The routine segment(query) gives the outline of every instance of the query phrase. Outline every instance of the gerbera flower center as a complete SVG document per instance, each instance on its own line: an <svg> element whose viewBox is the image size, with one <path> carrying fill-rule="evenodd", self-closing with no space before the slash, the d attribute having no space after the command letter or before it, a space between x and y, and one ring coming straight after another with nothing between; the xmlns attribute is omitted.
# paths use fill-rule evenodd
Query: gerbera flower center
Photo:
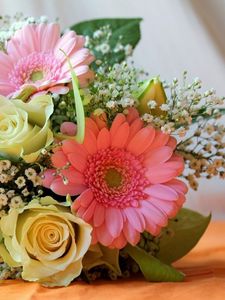
<svg viewBox="0 0 225 300"><path fill-rule="evenodd" d="M145 176L145 169L143 166L141 158L135 156L131 153L126 151L125 149L111 148L108 148L100 151L88 157L86 173L84 175L86 184L92 191L97 202L101 203L106 207L115 207L120 208L132 206L135 207L139 206L138 201L145 198L144 188L149 183Z"/></svg>
<svg viewBox="0 0 225 300"><path fill-rule="evenodd" d="M35 82L44 78L44 75L42 71L35 71L31 74L30 78L32 82Z"/></svg>
<svg viewBox="0 0 225 300"><path fill-rule="evenodd" d="M106 171L105 179L109 188L116 188L120 186L121 186L122 182L122 176L120 172L114 168L111 168Z"/></svg>
<svg viewBox="0 0 225 300"><path fill-rule="evenodd" d="M51 52L34 52L29 55L21 58L18 61L12 70L9 74L9 78L10 82L15 88L15 90L19 89L23 84L31 84L40 81L46 82L50 81L53 83L59 79L60 73L61 68L59 63Z"/></svg>

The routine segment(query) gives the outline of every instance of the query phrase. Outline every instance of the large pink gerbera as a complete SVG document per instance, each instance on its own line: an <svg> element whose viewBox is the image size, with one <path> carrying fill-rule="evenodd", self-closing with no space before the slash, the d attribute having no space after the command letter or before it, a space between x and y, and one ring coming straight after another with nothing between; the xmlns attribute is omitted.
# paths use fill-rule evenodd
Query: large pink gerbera
<svg viewBox="0 0 225 300"><path fill-rule="evenodd" d="M185 200L184 194L187 190L186 185L175 177L181 173L184 167L182 158L173 153L177 143L175 139L150 126L144 127L135 109L126 117L122 114L118 114L114 120L110 129L105 127L100 129L92 119L87 119L85 141L81 146L73 140L65 140L51 157L52 163L57 170L48 170L45 174L44 185L56 193L62 195L70 194L74 195L81 194L73 203L72 208L78 215L93 226L93 243L99 242L108 247L122 248L128 242L134 245L138 243L141 233L145 230L154 235L158 235L162 227L167 225L168 218L175 216Z"/></svg>
<svg viewBox="0 0 225 300"><path fill-rule="evenodd" d="M88 66L93 61L93 57L87 48L83 48L85 40L83 36L78 36L75 32L69 31L60 38L60 29L58 24L49 24L27 25L17 32L7 44L6 49L7 53L0 52L0 94L10 97L15 97L29 86L29 93L32 94L39 92L43 93L49 91L56 93L64 93L68 92L67 83L71 82L71 74L65 54L60 50L63 50L69 58L81 85L86 83L93 75Z"/></svg>

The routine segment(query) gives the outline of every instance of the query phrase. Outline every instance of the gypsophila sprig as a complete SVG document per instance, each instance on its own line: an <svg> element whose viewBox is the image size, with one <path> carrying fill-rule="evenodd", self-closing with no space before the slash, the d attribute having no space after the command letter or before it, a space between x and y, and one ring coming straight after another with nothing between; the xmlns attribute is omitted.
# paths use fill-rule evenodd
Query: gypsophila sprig
<svg viewBox="0 0 225 300"><path fill-rule="evenodd" d="M103 66L104 67L108 65L109 56L110 58L114 52L118 57L118 58L121 56L126 58L124 60L132 55L133 51L133 49L132 45L123 43L123 37L121 34L118 38L116 43L114 43L113 47L110 40L112 36L112 29L109 23L108 25L102 26L97 29L91 36L86 36L86 42L85 46L90 49L92 53L98 57L100 58L95 61L96 70L97 68L97 71L99 66Z"/></svg>
<svg viewBox="0 0 225 300"><path fill-rule="evenodd" d="M22 13L17 13L12 17L7 15L3 16L0 16L0 51L3 50L4 52L5 48L5 44L10 38L14 36L15 33L20 29L29 24L45 24L49 21L48 20L47 16L40 16L39 18L29 17L24 16Z"/></svg>
<svg viewBox="0 0 225 300"><path fill-rule="evenodd" d="M27 164L22 161L17 163L9 160L0 160L0 213L2 217L10 208L23 207L27 203L32 200L33 197L42 195L43 191L41 184L41 177L39 174L41 170L38 164Z"/></svg>
<svg viewBox="0 0 225 300"><path fill-rule="evenodd" d="M124 62L120 64L116 64L112 67L106 68L103 67L99 68L98 72L94 81L90 84L88 88L82 90L83 101L85 110L88 115L100 109L104 111L107 115L110 120L119 112L123 112L125 108L133 107L137 105L137 98L135 98L134 93L138 89L144 74L143 70L139 70L135 68L130 64Z"/></svg>
<svg viewBox="0 0 225 300"><path fill-rule="evenodd" d="M216 120L207 120L202 119L201 122L199 120L197 128L194 130L194 134L183 140L179 143L177 147L177 151L184 157L185 165L185 169L183 175L188 180L190 187L197 191L198 185L198 178L204 178L211 179L212 177L217 176L224 180L225 176L225 165L224 161L225 157L225 150L224 152L225 144L225 127Z"/></svg>

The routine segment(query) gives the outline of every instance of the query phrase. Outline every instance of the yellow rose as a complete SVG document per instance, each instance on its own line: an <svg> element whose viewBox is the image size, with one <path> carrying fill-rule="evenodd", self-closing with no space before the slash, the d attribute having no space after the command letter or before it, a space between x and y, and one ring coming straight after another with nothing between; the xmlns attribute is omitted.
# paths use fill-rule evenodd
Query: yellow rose
<svg viewBox="0 0 225 300"><path fill-rule="evenodd" d="M39 282L46 286L66 286L75 278L80 275L82 268L82 260L90 245L91 241L91 226L72 214L69 207L59 203L50 197L44 197L39 200L33 200L28 205L23 208L17 209L11 209L7 215L1 218L0 223L0 230L2 237L2 241L0 245L0 255L7 264L12 267L22 266L22 278L25 280Z"/></svg>
<svg viewBox="0 0 225 300"><path fill-rule="evenodd" d="M36 160L42 148L47 147L53 140L53 136L50 126L49 118L53 112L53 103L51 97L47 95L42 96L37 96L29 102L27 104L20 100L10 100L1 96L0 97L0 155L7 156L22 157L27 162L32 162Z"/></svg>

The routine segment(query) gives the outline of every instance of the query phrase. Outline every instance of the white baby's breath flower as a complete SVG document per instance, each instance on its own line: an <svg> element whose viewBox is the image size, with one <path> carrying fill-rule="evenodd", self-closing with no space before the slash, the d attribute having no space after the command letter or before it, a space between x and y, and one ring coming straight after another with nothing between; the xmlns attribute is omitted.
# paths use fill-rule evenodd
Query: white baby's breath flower
<svg viewBox="0 0 225 300"><path fill-rule="evenodd" d="M96 47L96 50L102 53L103 54L108 54L106 53L110 52L110 45L106 43L103 43L99 45Z"/></svg>
<svg viewBox="0 0 225 300"><path fill-rule="evenodd" d="M171 123L168 123L162 126L161 129L163 133L170 134L174 131L174 126L173 128L174 124L175 123L169 122Z"/></svg>
<svg viewBox="0 0 225 300"><path fill-rule="evenodd" d="M0 160L0 170L5 170L3 171L9 170L11 166L11 162L8 160Z"/></svg>
<svg viewBox="0 0 225 300"><path fill-rule="evenodd" d="M170 108L168 104L162 104L160 107L161 110L164 111L169 111Z"/></svg>
<svg viewBox="0 0 225 300"><path fill-rule="evenodd" d="M101 38L103 35L104 34L102 30L96 30L93 34L93 38L96 39Z"/></svg>
<svg viewBox="0 0 225 300"><path fill-rule="evenodd" d="M121 98L120 104L121 104L123 108L130 107L134 105L134 99L130 98L123 98L122 100Z"/></svg>
<svg viewBox="0 0 225 300"><path fill-rule="evenodd" d="M22 198L20 196L16 196L12 198L9 205L11 208L16 208L23 207L24 205Z"/></svg>
<svg viewBox="0 0 225 300"><path fill-rule="evenodd" d="M116 107L117 104L116 101L111 101L113 100L109 101L106 103L106 107L108 108L112 108L111 109Z"/></svg>
<svg viewBox="0 0 225 300"><path fill-rule="evenodd" d="M179 137L182 138L186 135L186 129L184 127L180 127L177 132L178 132Z"/></svg>
<svg viewBox="0 0 225 300"><path fill-rule="evenodd" d="M117 53L124 50L124 46L120 43L117 43L114 49L113 50L114 53Z"/></svg>
<svg viewBox="0 0 225 300"><path fill-rule="evenodd" d="M26 197L30 194L30 193L27 188L23 189L21 192L25 198Z"/></svg>
<svg viewBox="0 0 225 300"><path fill-rule="evenodd" d="M149 100L147 103L148 107L151 109L152 109L156 108L157 104L155 100Z"/></svg>
<svg viewBox="0 0 225 300"><path fill-rule="evenodd" d="M142 120L148 123L149 123L153 122L154 118L151 114L146 113L142 116Z"/></svg>
<svg viewBox="0 0 225 300"><path fill-rule="evenodd" d="M0 194L0 208L1 210L2 206L6 206L8 202L8 197L4 194Z"/></svg>
<svg viewBox="0 0 225 300"><path fill-rule="evenodd" d="M125 55L127 56L131 56L133 52L133 47L129 44L128 44L124 47Z"/></svg>
<svg viewBox="0 0 225 300"><path fill-rule="evenodd" d="M213 161L213 165L215 168L219 168L223 166L223 160L221 159L216 159Z"/></svg>
<svg viewBox="0 0 225 300"><path fill-rule="evenodd" d="M205 130L210 136L214 131L214 126L211 124L207 124L206 128L205 126Z"/></svg>
<svg viewBox="0 0 225 300"><path fill-rule="evenodd" d="M19 176L15 181L15 182L19 189L25 186L26 185L26 181L24 177L23 176Z"/></svg>
<svg viewBox="0 0 225 300"><path fill-rule="evenodd" d="M9 171L10 175L13 176L14 176L18 173L19 169L17 167L13 165L13 167L12 165Z"/></svg>
<svg viewBox="0 0 225 300"><path fill-rule="evenodd" d="M8 198L11 198L15 196L15 190L9 190L6 194Z"/></svg>
<svg viewBox="0 0 225 300"><path fill-rule="evenodd" d="M34 178L38 175L37 174L36 170L32 168L29 168L25 170L25 174L29 180L36 179Z"/></svg>
<svg viewBox="0 0 225 300"><path fill-rule="evenodd" d="M10 181L11 177L9 175L5 174L1 173L3 174L0 174L0 183L8 183L6 182Z"/></svg>
<svg viewBox="0 0 225 300"><path fill-rule="evenodd" d="M208 115L212 115L212 108L210 107L209 106L206 110L206 112Z"/></svg>

